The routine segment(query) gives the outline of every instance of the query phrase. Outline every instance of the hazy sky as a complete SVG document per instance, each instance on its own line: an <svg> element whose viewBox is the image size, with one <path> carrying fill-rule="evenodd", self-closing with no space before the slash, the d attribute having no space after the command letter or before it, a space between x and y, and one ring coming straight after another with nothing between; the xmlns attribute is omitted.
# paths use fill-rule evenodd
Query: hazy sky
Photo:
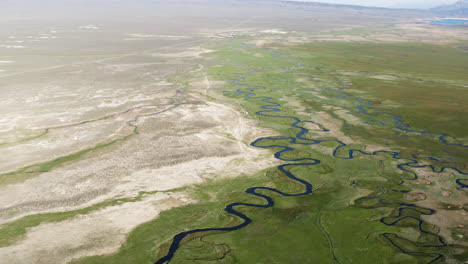
<svg viewBox="0 0 468 264"><path fill-rule="evenodd" d="M342 4L364 5L369 6L389 7L410 8L427 8L446 4L450 4L455 2L458 0L294 0L297 1L301 1L320 2Z"/></svg>

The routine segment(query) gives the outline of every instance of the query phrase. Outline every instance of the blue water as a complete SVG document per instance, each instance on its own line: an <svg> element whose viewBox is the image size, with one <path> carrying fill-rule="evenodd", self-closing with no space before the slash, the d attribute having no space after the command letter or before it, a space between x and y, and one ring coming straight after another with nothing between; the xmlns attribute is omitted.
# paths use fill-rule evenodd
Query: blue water
<svg viewBox="0 0 468 264"><path fill-rule="evenodd" d="M444 19L440 20L436 20L430 21L430 24L439 25L462 25L468 26L468 19Z"/></svg>

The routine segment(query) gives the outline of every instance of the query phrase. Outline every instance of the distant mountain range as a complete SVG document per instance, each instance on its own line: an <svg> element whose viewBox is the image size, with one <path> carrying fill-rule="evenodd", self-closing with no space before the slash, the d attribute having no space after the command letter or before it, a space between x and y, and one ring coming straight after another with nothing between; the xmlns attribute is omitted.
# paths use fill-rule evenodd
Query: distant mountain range
<svg viewBox="0 0 468 264"><path fill-rule="evenodd" d="M459 0L459 1L455 3L450 5L446 5L434 8L431 10L434 12L446 15L457 16L468 16L468 0Z"/></svg>
<svg viewBox="0 0 468 264"><path fill-rule="evenodd" d="M420 9L419 12L428 11L440 15L449 16L453 16L468 17L468 0L460 0L453 4L441 6L429 9ZM280 0L281 2L296 5L308 6L313 7L324 6L341 8L344 7L348 8L366 10L364 9L383 10L394 10L396 9L377 7L365 6L353 5L333 4L329 3L315 2L294 1L290 0ZM409 11L411 10L416 12L416 9L403 9L399 8L395 10L405 11Z"/></svg>
<svg viewBox="0 0 468 264"><path fill-rule="evenodd" d="M290 4L295 5L309 6L332 7L338 7L336 8L345 7L355 9L390 9L388 8L381 7L367 6L358 5L342 4L327 3L321 2L306 1L288 0L281 0L281 2Z"/></svg>

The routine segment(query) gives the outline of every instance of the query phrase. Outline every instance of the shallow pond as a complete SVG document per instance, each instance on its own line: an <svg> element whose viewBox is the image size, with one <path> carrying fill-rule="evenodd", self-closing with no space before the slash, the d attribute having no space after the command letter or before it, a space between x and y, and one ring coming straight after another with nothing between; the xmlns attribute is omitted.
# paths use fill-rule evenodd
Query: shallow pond
<svg viewBox="0 0 468 264"><path fill-rule="evenodd" d="M468 26L468 19L443 19L439 20L436 20L430 21L430 24L441 25L463 25Z"/></svg>

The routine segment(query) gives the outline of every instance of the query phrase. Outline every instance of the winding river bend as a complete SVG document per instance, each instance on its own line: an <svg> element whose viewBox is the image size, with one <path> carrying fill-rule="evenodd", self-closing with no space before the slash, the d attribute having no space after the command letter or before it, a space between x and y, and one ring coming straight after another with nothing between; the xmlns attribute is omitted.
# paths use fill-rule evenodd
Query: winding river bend
<svg viewBox="0 0 468 264"><path fill-rule="evenodd" d="M258 100L263 103L256 115L286 120L290 120L290 127L298 131L294 137L266 137L260 138L251 143L251 146L266 149L280 149L273 154L277 159L288 163L281 165L276 168L290 179L303 186L303 191L299 193L286 193L278 189L266 187L251 187L244 192L265 200L263 204L239 203L232 203L226 206L224 212L237 217L242 220L241 224L228 227L216 227L191 230L177 234L173 238L167 254L155 262L155 264L162 264L170 262L186 237L191 235L214 231L221 232L226 232L238 230L250 224L253 220L236 208L241 207L268 208L275 206L272 196L257 192L261 190L287 197L303 196L312 194L314 189L311 183L292 174L288 168L296 166L314 166L322 162L317 159L308 158L302 159L284 159L283 154L295 150L294 145L312 145L327 142L339 143L333 151L333 157L341 159L354 159L357 154L369 156L386 155L403 163L398 163L397 168L411 175L407 180L414 180L418 178L417 174L411 171L410 168L429 168L434 172L442 172L446 170L452 170L464 176L468 174L454 167L442 167L438 169L431 165L421 165L416 156L412 159L402 157L399 152L384 150L369 152L358 149L350 149L343 151L350 146L338 139L313 139L304 137L310 131L300 124L313 123L319 125L324 133L329 131L320 124L307 120L302 120L296 117L280 115L282 111L282 105L273 101L273 98L265 96L257 96L255 90L265 90L265 87L252 86L245 82L245 75L263 72L266 68L262 68L256 71L251 71L245 74L232 74L224 80L240 88L233 92L240 95L249 100ZM367 199L375 199L380 204L393 204L399 207L397 215L380 218L380 222L389 226L393 226L407 219L417 220L419 232L426 235L434 237L437 242L433 244L418 244L392 233L383 233L382 235L392 245L404 253L422 255L432 258L428 263L434 263L445 257L440 253L423 251L427 248L442 248L448 246L442 237L425 229L422 218L406 215L405 212L415 212L422 215L431 215L436 213L434 209L425 208L409 203L403 203L380 197L387 189L382 186L383 191L377 195L359 198L355 202ZM449 143L446 139L448 135L413 130L403 123L400 117L392 115L393 127L402 131L436 135L440 143L447 145L454 145L467 149L467 145ZM398 242L404 240L422 251L408 251ZM362 106L356 107L360 113L366 114L365 106L369 106L369 102L363 102ZM458 179L457 184L462 188L467 188L466 179ZM350 185L359 187L359 181L353 181ZM278 57L283 55L273 51L272 56ZM290 145L284 145L279 142L287 140ZM304 67L299 62L296 67ZM405 181L401 181L396 185L402 185ZM427 157L437 161L436 157ZM292 68L284 68L283 70L289 70ZM367 208L375 208L380 206L375 206Z"/></svg>

